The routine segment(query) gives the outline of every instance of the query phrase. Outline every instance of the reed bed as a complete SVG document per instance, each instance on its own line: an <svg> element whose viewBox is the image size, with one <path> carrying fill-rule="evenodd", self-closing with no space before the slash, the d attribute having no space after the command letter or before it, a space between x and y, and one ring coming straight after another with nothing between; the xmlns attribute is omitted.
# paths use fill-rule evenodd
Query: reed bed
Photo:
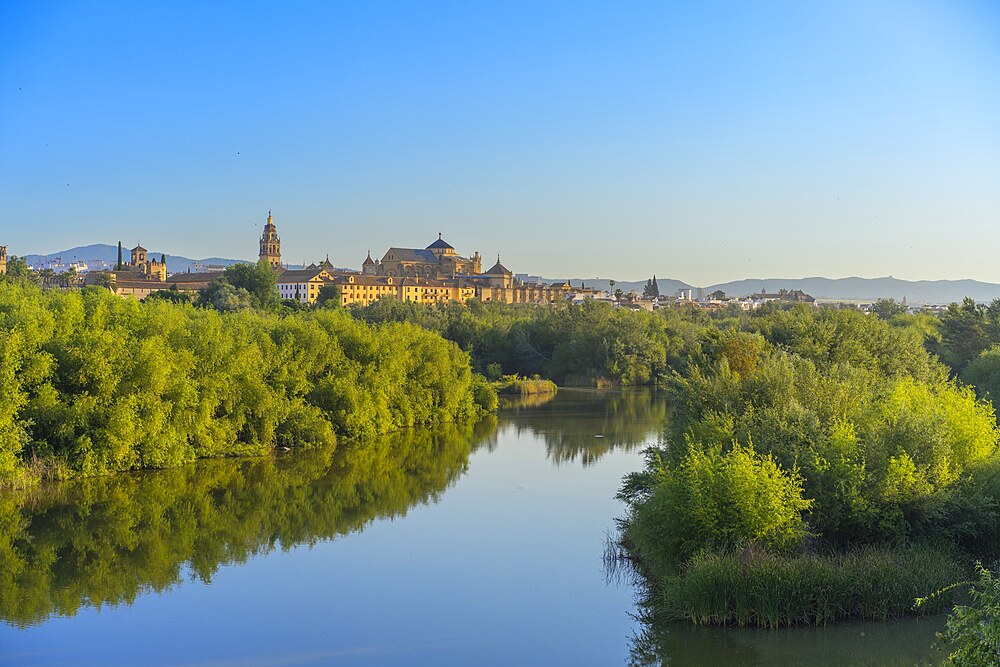
<svg viewBox="0 0 1000 667"><path fill-rule="evenodd" d="M505 376L493 384L498 394L527 396L531 395L546 394L554 394L557 390L557 385L551 380L539 378L526 378L518 376Z"/></svg>
<svg viewBox="0 0 1000 667"><path fill-rule="evenodd" d="M898 547L879 546L855 548L843 553L780 556L753 549L730 553L703 553L695 556L679 574L663 578L652 600L657 612L671 620L685 620L701 625L730 625L772 628L799 625L822 625L846 619L887 620L909 615L932 615L949 608L953 602L951 591L943 589L968 576L959 559L952 551L922 544ZM914 607L915 600L940 591L918 609Z"/></svg>

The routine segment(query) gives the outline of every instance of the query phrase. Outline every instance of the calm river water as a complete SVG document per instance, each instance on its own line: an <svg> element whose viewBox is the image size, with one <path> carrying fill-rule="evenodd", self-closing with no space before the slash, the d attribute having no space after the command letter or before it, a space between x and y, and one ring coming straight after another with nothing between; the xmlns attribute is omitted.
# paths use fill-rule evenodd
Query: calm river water
<svg viewBox="0 0 1000 667"><path fill-rule="evenodd" d="M930 647L938 622L922 621L775 632L700 630L682 626L651 634L635 620L635 592L629 584L606 584L602 558L605 538L623 509L613 497L624 474L640 468L642 447L655 441L668 414L663 400L647 392L602 393L565 390L552 401L511 407L473 427L448 426L393 435L375 445L344 445L336 451L291 452L275 459L203 462L188 468L53 485L25 495L0 494L0 665L517 665L611 665L668 663L678 665L923 665L935 657Z"/></svg>

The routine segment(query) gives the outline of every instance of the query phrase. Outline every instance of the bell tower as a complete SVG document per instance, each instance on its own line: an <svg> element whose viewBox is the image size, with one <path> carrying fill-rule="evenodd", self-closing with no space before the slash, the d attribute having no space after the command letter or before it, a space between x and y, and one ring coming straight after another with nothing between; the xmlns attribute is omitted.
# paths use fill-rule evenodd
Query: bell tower
<svg viewBox="0 0 1000 667"><path fill-rule="evenodd" d="M264 227L259 246L259 259L267 262L272 269L276 269L281 266L280 251L280 241L270 210Z"/></svg>

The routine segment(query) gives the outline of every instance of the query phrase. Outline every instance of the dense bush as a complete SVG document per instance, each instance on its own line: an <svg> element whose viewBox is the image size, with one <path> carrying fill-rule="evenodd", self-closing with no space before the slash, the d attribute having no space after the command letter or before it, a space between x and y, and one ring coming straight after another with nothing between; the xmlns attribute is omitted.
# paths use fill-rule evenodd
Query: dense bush
<svg viewBox="0 0 1000 667"><path fill-rule="evenodd" d="M198 457L263 453L275 446L331 444L336 435L362 437L423 423L476 416L494 397L483 379L472 374L467 354L433 333L405 323L369 326L335 310L281 316L248 310L228 314L155 300L142 303L117 297L97 288L66 292L0 282L0 438L0 481L14 479L30 466L57 474L97 474L115 470L176 465Z"/></svg>
<svg viewBox="0 0 1000 667"><path fill-rule="evenodd" d="M762 576L776 576L787 602L808 609L810 592L787 587L821 573L823 563L816 554L844 554L865 543L894 553L900 544L932 539L985 553L995 552L1000 531L1000 492L997 425L992 405L979 399L973 390L948 378L947 370L925 350L926 321L895 316L889 321L855 312L798 307L762 309L748 315L724 315L703 326L686 362L678 365L667 383L673 415L662 443L650 453L645 471L626 477L620 496L629 502L629 513L622 525L622 540L655 592L729 590L729 579L747 584L754 572L730 573L719 563L748 544L766 554ZM771 477L746 464L737 476L723 474L721 463L729 457L745 459L751 450L770 464ZM889 586L884 604L904 611L916 596L934 591ZM773 540L760 530L762 516L774 522L778 535L811 536L792 557L786 547L802 540ZM715 611L700 613L701 622L731 622L736 618L723 603L700 601ZM966 378L990 378L990 357L966 367ZM839 578L839 597L856 595L864 580ZM847 607L846 616L869 617L881 606ZM770 615L749 622L767 625L797 623L789 614L776 621ZM761 502L746 502L753 494L737 497L741 478ZM778 483L779 473L795 480L799 495ZM990 312L965 309L962 316L989 321ZM955 335L943 326L942 345L951 345ZM797 567L817 571L799 578ZM904 564L897 569L900 578L912 567ZM962 572L949 568L953 582ZM894 554L885 565L892 572ZM933 581L910 577L929 586Z"/></svg>
<svg viewBox="0 0 1000 667"><path fill-rule="evenodd" d="M725 356L713 367L695 368L685 377L676 377L671 389L675 407L666 456L676 459L685 455L688 441L723 447L734 441L746 444L752 441L759 451L772 455L787 469L798 468L803 476L806 497L815 500L808 517L811 528L830 539L845 541L902 537L907 532L910 506L955 484L964 472L996 453L997 433L992 407L977 401L972 391L943 380L923 382L906 375L886 376L881 371L848 364L835 364L825 373L811 361L789 352L761 353L752 370L741 375L731 371Z"/></svg>
<svg viewBox="0 0 1000 667"><path fill-rule="evenodd" d="M808 533L802 515L811 503L802 496L802 479L793 471L783 470L772 457L757 454L752 447L736 444L724 452L720 446L705 447L693 445L678 463L653 461L655 480L649 497L635 506L628 535L633 551L647 566L660 573L669 571L704 548L757 544L779 551L798 545Z"/></svg>
<svg viewBox="0 0 1000 667"><path fill-rule="evenodd" d="M981 566L977 566L979 578L970 590L971 604L957 606L951 611L947 623L946 631L939 636L945 647L950 648L949 663L963 667L992 667L1000 663L1000 580L991 572Z"/></svg>
<svg viewBox="0 0 1000 667"><path fill-rule="evenodd" d="M982 398L992 402L1000 398L1000 345L995 345L989 349L985 350L969 362L962 372L960 377L965 382L974 387L977 394Z"/></svg>
<svg viewBox="0 0 1000 667"><path fill-rule="evenodd" d="M498 394L509 394L523 396L527 396L537 394L552 394L557 392L557 385L550 380L538 378L525 378L515 375L502 376L502 377L493 383Z"/></svg>

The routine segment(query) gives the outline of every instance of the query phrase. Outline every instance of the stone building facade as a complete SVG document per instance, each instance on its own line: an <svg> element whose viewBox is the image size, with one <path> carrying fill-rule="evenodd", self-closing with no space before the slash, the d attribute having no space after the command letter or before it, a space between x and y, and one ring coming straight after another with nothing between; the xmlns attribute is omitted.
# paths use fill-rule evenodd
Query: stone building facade
<svg viewBox="0 0 1000 667"><path fill-rule="evenodd" d="M259 244L259 260L265 261L274 269L279 269L281 265L280 241L270 210L268 215Z"/></svg>
<svg viewBox="0 0 1000 667"><path fill-rule="evenodd" d="M451 279L464 275L473 275L481 273L481 256L476 251L470 259L457 254L452 246L443 240L440 233L439 238L424 249L390 247L379 262L371 261L370 253L362 267L363 273L393 277L419 277L438 280Z"/></svg>

